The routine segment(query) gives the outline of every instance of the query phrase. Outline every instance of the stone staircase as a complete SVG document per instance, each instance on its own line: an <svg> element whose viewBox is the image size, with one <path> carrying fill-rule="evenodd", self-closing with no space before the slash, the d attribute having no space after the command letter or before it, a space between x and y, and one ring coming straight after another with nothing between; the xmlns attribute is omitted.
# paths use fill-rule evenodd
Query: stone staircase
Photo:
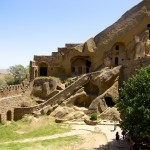
<svg viewBox="0 0 150 150"><path fill-rule="evenodd" d="M35 112L39 111L45 107L48 106L52 108L53 110L57 108L61 103L67 99L78 90L81 88L90 80L91 76L96 75L102 74L103 70L102 68L101 71L94 72L86 74L85 74L81 76L75 81L70 85L67 87L62 91L52 97L45 102L38 105L36 105L32 107L16 108L15 107L15 111L17 115L18 116L14 119L16 120L20 119L26 114L33 114Z"/></svg>

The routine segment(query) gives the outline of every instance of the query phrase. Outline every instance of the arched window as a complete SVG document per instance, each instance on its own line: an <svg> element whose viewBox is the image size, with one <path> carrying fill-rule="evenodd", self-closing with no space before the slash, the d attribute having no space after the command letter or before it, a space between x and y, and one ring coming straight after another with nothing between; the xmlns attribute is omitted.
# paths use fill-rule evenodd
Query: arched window
<svg viewBox="0 0 150 150"><path fill-rule="evenodd" d="M119 45L116 45L115 49L118 50L119 50Z"/></svg>

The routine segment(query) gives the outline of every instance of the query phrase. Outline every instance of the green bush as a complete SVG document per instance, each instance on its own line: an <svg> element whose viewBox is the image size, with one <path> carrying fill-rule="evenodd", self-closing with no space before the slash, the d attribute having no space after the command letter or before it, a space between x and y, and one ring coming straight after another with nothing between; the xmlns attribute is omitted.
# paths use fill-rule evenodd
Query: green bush
<svg viewBox="0 0 150 150"><path fill-rule="evenodd" d="M92 113L90 119L91 120L97 120L97 113Z"/></svg>

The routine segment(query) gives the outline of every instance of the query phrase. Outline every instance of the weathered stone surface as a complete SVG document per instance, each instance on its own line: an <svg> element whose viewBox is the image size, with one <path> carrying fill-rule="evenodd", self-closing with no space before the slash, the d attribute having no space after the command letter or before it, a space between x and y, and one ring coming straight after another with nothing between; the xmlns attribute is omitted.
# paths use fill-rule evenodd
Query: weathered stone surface
<svg viewBox="0 0 150 150"><path fill-rule="evenodd" d="M95 121L87 119L84 119L84 122L88 125L97 125L99 121Z"/></svg>
<svg viewBox="0 0 150 150"><path fill-rule="evenodd" d="M48 115L53 111L53 107L49 106L46 106L44 107L43 108L41 111L41 114L44 115Z"/></svg>
<svg viewBox="0 0 150 150"><path fill-rule="evenodd" d="M49 78L43 77L45 78L38 78L34 80L33 87L31 94L34 96L39 97L43 99L47 99L53 96L59 92L58 89L62 90L63 88L64 90L64 85L62 85L59 81L58 83L55 79L48 77Z"/></svg>

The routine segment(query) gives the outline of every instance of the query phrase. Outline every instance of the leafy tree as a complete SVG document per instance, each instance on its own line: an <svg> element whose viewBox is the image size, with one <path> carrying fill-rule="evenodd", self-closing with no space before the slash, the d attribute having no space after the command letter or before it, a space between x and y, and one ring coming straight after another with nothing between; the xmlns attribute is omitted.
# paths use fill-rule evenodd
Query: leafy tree
<svg viewBox="0 0 150 150"><path fill-rule="evenodd" d="M145 142L149 147L150 145L150 65L137 71L137 74L133 76L129 79L127 83L124 83L123 88L122 86L120 94L122 99L120 101L117 105L122 117L121 126L124 129L126 129L133 132L133 137L140 141Z"/></svg>
<svg viewBox="0 0 150 150"><path fill-rule="evenodd" d="M8 85L9 84L10 85L15 84L19 84L25 79L29 69L27 68L29 67L25 67L19 64L20 65L11 66L9 69L9 73L5 79Z"/></svg>

